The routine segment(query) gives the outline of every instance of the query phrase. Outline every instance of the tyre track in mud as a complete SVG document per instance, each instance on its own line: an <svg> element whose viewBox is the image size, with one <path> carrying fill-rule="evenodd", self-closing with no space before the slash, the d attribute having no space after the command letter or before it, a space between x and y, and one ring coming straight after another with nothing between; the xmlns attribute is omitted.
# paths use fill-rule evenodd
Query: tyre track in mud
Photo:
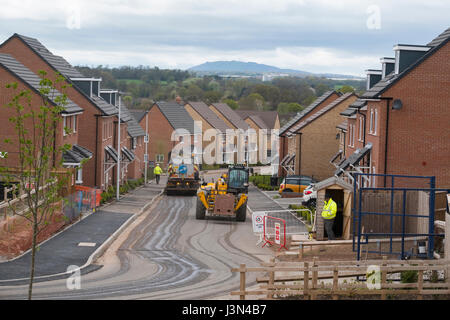
<svg viewBox="0 0 450 320"><path fill-rule="evenodd" d="M98 272L91 273L79 291L61 291L61 284L52 291L52 284L42 283L47 292L36 292L35 299L194 299L205 299L226 294L239 287L239 277L230 270L242 263L257 265L261 260L255 255L235 245L232 239L234 235L238 239L244 233L251 232L251 227L226 219L207 218L203 221L195 220L195 201L190 197L170 197L164 196L146 216L141 223L134 227L125 241L121 244L116 253L119 264L117 270L109 274Z"/></svg>

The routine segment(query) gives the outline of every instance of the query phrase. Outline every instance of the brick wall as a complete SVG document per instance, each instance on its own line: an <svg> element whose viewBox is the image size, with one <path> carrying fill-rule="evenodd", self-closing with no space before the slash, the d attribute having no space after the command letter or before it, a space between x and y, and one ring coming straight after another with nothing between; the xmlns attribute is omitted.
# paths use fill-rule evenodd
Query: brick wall
<svg viewBox="0 0 450 320"><path fill-rule="evenodd" d="M0 151L4 152L8 152L8 158L1 160L2 165L14 167L18 167L18 162L19 142L18 135L15 129L15 125L9 121L10 117L17 116L17 114L14 108L5 107L9 103L10 103L14 96L20 93L21 91L26 90L31 92L31 107L39 113L38 109L42 104L42 100L39 95L32 90L29 86L25 84L19 79L3 68L0 67L0 146ZM64 137L63 136L63 122L61 117L56 129L55 152L58 154L57 150L65 144L76 144L78 141L78 132L74 132ZM30 133L34 125L29 118L29 121L25 121L26 128ZM25 106L25 112L31 112L25 98L24 98L19 101ZM18 84L17 90L10 88L6 88L6 85L14 82ZM60 152L55 161L61 161L61 154ZM5 143L5 139L10 139L11 143ZM29 139L33 137L28 134Z"/></svg>
<svg viewBox="0 0 450 320"><path fill-rule="evenodd" d="M103 166L105 154L104 149L105 145L113 145L108 141L100 138L102 129L103 121L112 121L101 118L98 119L98 128L100 128L97 133L97 123L96 116L102 113L95 107L90 100L73 87L68 87L65 92L70 99L84 109L84 113L78 116L79 131L78 136L78 144L94 153L94 157L83 166L83 185L92 187L96 186L101 187L103 179ZM56 78L55 73L56 71L36 54L18 38L13 38L0 47L0 52L10 54L36 74L41 70L47 72L47 77L53 80Z"/></svg>
<svg viewBox="0 0 450 320"><path fill-rule="evenodd" d="M154 105L150 110L148 114L149 122L149 134L150 138L149 149L149 161L157 162L156 156L160 154L164 155L164 162L161 162L162 167L167 167L168 163L168 155L171 151L175 143L171 141L172 131L173 133L174 129L156 105Z"/></svg>
<svg viewBox="0 0 450 320"><path fill-rule="evenodd" d="M450 96L450 43L448 43L406 75L385 92L382 96L402 100L404 107L400 110L389 110L389 125L387 159L387 173L424 176L436 176L437 187L446 188L450 187L450 128L449 124L450 112L449 106ZM372 164L380 169L379 173L384 173L384 149L386 113L386 101L369 103L369 107L378 108L380 117L379 122L380 127L379 150L373 152Z"/></svg>
<svg viewBox="0 0 450 320"><path fill-rule="evenodd" d="M300 130L301 134L301 153L298 149L296 154L301 154L299 174L304 175L311 176L319 180L323 180L333 175L335 168L330 162L331 158L339 151L339 139L336 139L336 126L340 124L343 118L339 114L349 107L358 97L352 96L347 99L308 124Z"/></svg>

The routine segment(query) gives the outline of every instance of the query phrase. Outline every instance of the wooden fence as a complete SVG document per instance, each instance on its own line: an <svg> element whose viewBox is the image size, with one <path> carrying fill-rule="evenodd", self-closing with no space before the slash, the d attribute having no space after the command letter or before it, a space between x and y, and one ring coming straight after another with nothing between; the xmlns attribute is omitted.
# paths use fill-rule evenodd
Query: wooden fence
<svg viewBox="0 0 450 320"><path fill-rule="evenodd" d="M249 296L257 296L268 299L290 295L303 295L305 299L316 299L320 296L331 296L334 300L347 296L363 295L378 296L383 300L390 295L416 295L418 299L422 299L424 295L435 295L450 294L449 269L449 261L443 260L389 260L385 259L360 262L354 261L345 261L333 262L327 261L299 262L278 262L262 263L260 267L248 267L244 264L237 268L232 269L232 272L240 272L240 290L230 293L234 296L239 296L242 301ZM376 267L379 271L379 287L369 286L366 281L347 283L348 278L362 276L366 278L369 267ZM388 280L388 274L400 273L406 271L417 271L417 281L413 283L400 283ZM256 279L261 283L257 289L246 289L246 274L251 272L266 273L265 277ZM431 281L425 279L424 274L435 274L442 270L445 274L445 281ZM319 285L319 280L323 280Z"/></svg>

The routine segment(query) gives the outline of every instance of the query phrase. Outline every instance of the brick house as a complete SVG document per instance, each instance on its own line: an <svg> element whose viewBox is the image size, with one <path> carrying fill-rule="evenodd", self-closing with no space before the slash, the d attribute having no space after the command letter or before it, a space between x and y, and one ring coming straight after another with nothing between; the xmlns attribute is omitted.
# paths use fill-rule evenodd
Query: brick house
<svg viewBox="0 0 450 320"><path fill-rule="evenodd" d="M39 91L41 78L26 67L9 54L0 53L0 120L2 124L0 127L0 150L7 153L7 157L1 159L2 166L13 168L17 168L19 159L19 142L14 124L9 121L9 117L17 116L15 109L6 107L7 104L11 102L13 97L21 91L25 90L29 91L31 95L30 106L37 111L43 102ZM79 145L79 133L78 118L84 111L81 107L69 99L67 99L65 109L61 114L61 119L57 124L52 158L54 167L56 163L62 160L63 167L76 169L74 176L72 178L73 184L79 184L83 183L83 174L81 166L82 162L90 160L93 155L91 151L84 147ZM51 94L49 101L51 105L57 106L56 98L61 95L61 92L57 91ZM71 145L71 149L61 154L57 150L66 145ZM25 124L25 128L30 132L32 131L33 123L28 120ZM6 87L6 84L17 83L18 87L15 91ZM28 109L28 104L24 102L25 97L19 102L24 104L25 112L31 112ZM4 139L9 139L12 143L6 143ZM30 135L25 138L31 139L34 137Z"/></svg>
<svg viewBox="0 0 450 320"><path fill-rule="evenodd" d="M128 108L127 108L123 102L121 104L121 118L127 126L126 136L121 136L121 151L123 152L122 159L123 163L122 168L128 179L138 179L144 176L145 163L144 159L145 151L145 147L144 140L146 133ZM119 106L119 91L112 89L102 89L100 92L101 96L104 100L118 108ZM117 126L117 122L115 122L116 128ZM114 141L117 141L116 137ZM117 145L115 145L115 146L117 150Z"/></svg>
<svg viewBox="0 0 450 320"><path fill-rule="evenodd" d="M201 137L194 138L194 121L184 107L175 102L157 102L152 105L148 112L148 127L150 128L149 135L149 160L159 164L163 167L167 167L172 155L172 150L182 139L186 139L190 145L191 153L196 139ZM182 135L178 141L172 141L172 136L175 130L182 130L186 135Z"/></svg>
<svg viewBox="0 0 450 320"><path fill-rule="evenodd" d="M361 148L365 143L371 145L371 150L365 160L368 168L365 172L384 174L397 174L436 177L436 188L450 188L450 128L449 124L450 110L447 105L450 99L450 27L426 45L399 44L394 46L395 58L382 58L382 69L378 79L371 81L372 74L368 73L368 90L343 114L348 120L346 151L348 156L356 149ZM389 186L389 182L381 177L370 181L373 186L378 187Z"/></svg>
<svg viewBox="0 0 450 320"><path fill-rule="evenodd" d="M279 173L278 171L279 176L284 176L288 175L299 174L300 170L300 158L295 150L300 148L301 139L300 137L293 128L301 123L314 113L319 111L340 97L340 93L333 91L328 91L318 98L311 104L282 127L279 134L280 138L279 146L280 146L279 154L280 164Z"/></svg>
<svg viewBox="0 0 450 320"><path fill-rule="evenodd" d="M258 154L260 162L266 162L271 160L272 155L276 155L272 151L272 135L271 137L272 130L280 130L280 121L279 117L278 112L274 111L268 111L246 110L236 110L236 113L241 116L241 118L245 120L249 126L257 132L258 136L258 150L261 150L263 140L265 140L267 153L265 155L261 154ZM265 136L262 135L262 130L267 130L267 135ZM262 156L266 159L261 159Z"/></svg>
<svg viewBox="0 0 450 320"><path fill-rule="evenodd" d="M0 53L8 53L36 74L41 70L47 72L47 76L54 81L57 72L63 76L66 84L71 85L66 91L68 98L81 107L85 111L77 117L78 134L79 144L93 152L93 159L83 166L83 185L105 189L114 183L115 174L112 169L115 165L114 158L110 157L108 151L116 152L114 148L114 123L117 119L118 109L100 97L100 89L101 79L90 78L86 77L75 69L63 58L52 53L36 39L21 35L15 34L0 45Z"/></svg>
<svg viewBox="0 0 450 320"><path fill-rule="evenodd" d="M248 131L251 127L241 118L237 112L224 103L214 103L209 106L210 109L231 128L237 132L238 132L238 136L234 139L234 144L238 149L242 149L243 159L238 159L239 152L235 154L234 161L236 163L241 163L245 161L252 163L252 162L256 163L258 159L249 159L251 156L251 150L257 150L257 141L250 141L248 138ZM242 142L244 145L240 146Z"/></svg>
<svg viewBox="0 0 450 320"><path fill-rule="evenodd" d="M299 156L296 174L310 176L317 180L323 180L333 175L335 169L329 162L339 150L339 139L336 139L336 126L340 124L342 120L339 114L346 109L357 99L356 95L352 93L346 93L341 96L326 106L313 113L298 124L292 127L290 131L298 137L298 144L296 145L295 154Z"/></svg>
<svg viewBox="0 0 450 320"><path fill-rule="evenodd" d="M208 164L223 163L226 161L224 152L221 157L218 151L221 147L218 143L222 143L222 148L225 148L227 130L232 129L220 118L203 102L187 102L184 107L194 121L198 121L202 123L202 130L203 140L202 145L203 155L208 154L213 158L208 161L213 161L215 159L214 163L210 163ZM214 136L208 136L204 134L208 131L211 132L215 131ZM215 141L214 148L210 150L210 145ZM203 159L202 164L209 160L204 158Z"/></svg>

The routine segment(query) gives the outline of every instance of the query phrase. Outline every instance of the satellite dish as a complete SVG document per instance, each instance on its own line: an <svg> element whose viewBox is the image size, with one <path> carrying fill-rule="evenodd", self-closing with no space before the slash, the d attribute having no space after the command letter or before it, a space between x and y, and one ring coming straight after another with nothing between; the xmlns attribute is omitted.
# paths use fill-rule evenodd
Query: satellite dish
<svg viewBox="0 0 450 320"><path fill-rule="evenodd" d="M399 99L395 99L397 100L394 100L392 109L394 110L398 110L402 109L403 105L402 101Z"/></svg>

